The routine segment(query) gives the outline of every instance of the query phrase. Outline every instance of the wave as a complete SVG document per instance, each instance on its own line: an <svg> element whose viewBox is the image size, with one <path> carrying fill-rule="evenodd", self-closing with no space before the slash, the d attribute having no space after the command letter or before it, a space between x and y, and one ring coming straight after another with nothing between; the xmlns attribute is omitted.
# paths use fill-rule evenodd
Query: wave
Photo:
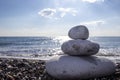
<svg viewBox="0 0 120 80"><path fill-rule="evenodd" d="M120 56L120 48L109 48L107 49L100 49L99 53L96 55L101 56Z"/></svg>
<svg viewBox="0 0 120 80"><path fill-rule="evenodd" d="M47 56L58 55L62 53L61 49L60 48L62 43L68 40L69 40L71 39L65 36L60 36L58 37L53 37L55 38L49 37L5 37L7 38L3 37L0 37L0 55L2 56L6 56L23 57L36 57ZM103 38L98 37L95 37L88 39L91 40L91 41L99 43L101 47L100 46L100 50L98 54L95 55L100 56L120 56L120 37L116 38L112 37L107 38L101 37Z"/></svg>

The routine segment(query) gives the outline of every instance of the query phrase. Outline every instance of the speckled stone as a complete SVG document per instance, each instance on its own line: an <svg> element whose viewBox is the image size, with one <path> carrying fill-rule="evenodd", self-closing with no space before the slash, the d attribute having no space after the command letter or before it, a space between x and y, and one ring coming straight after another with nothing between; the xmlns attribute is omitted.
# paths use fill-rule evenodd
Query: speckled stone
<svg viewBox="0 0 120 80"><path fill-rule="evenodd" d="M82 25L78 25L80 26L76 26L70 29L68 33L68 36L73 39L84 39L82 40L88 39L89 35L89 32L86 26Z"/></svg>
<svg viewBox="0 0 120 80"><path fill-rule="evenodd" d="M111 61L107 59L99 57L92 56L84 57L86 56L82 57L70 56L65 55L67 56L63 55L62 56L60 55L58 56L53 57L51 60L50 60L46 62L46 70L48 73L50 75L56 78L61 80L65 79L68 80L73 79L71 80L82 79L87 79L95 77L107 76L108 75L115 73L115 64Z"/></svg>
<svg viewBox="0 0 120 80"><path fill-rule="evenodd" d="M76 40L70 40L63 43L61 47L62 51L66 54L76 56L87 56L96 54L99 50L100 47L99 44L91 42L92 41L78 39Z"/></svg>

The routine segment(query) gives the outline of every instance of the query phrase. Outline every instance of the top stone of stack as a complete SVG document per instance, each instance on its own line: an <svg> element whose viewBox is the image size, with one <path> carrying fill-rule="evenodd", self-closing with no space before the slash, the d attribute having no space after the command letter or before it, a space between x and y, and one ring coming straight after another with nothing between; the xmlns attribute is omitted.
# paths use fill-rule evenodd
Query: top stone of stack
<svg viewBox="0 0 120 80"><path fill-rule="evenodd" d="M86 26L82 25L78 25L80 26L76 26L70 29L68 33L68 36L73 39L80 39L84 40L88 39L89 35L89 32Z"/></svg>

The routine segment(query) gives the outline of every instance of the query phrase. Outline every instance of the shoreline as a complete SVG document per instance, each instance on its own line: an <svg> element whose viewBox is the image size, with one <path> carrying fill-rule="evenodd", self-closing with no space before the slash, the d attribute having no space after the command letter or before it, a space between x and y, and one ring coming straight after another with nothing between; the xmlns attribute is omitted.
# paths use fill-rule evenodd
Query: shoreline
<svg viewBox="0 0 120 80"><path fill-rule="evenodd" d="M1 56L0 54L0 58L14 59L21 59L34 60L42 60L46 61L50 59L55 56L62 55L64 54L59 54L57 55L48 55L37 57L31 57L27 56L27 57L22 56L24 57L20 56ZM120 56L99 56L93 55L93 56L106 58L114 62L115 63L120 63Z"/></svg>
<svg viewBox="0 0 120 80"><path fill-rule="evenodd" d="M29 59L22 59L18 58L20 59L14 58L0 58L0 79L3 80L59 80L57 79L56 79L47 74L45 68L45 60L41 60ZM109 80L107 79L112 80L120 80L120 63L116 63L116 73L112 75L98 78L86 79L89 80Z"/></svg>

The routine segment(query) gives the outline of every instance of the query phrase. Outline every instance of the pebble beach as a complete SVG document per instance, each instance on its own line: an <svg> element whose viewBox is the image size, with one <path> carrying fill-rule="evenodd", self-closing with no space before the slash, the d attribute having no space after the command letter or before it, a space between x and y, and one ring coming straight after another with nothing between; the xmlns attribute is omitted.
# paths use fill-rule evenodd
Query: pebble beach
<svg viewBox="0 0 120 80"><path fill-rule="evenodd" d="M37 60L25 59L21 59L5 58L0 58L0 80L59 80L57 79L56 79L47 74L45 67L45 61L43 60ZM116 63L116 73L112 75L100 77L98 78L86 79L89 80L120 80L120 63Z"/></svg>

